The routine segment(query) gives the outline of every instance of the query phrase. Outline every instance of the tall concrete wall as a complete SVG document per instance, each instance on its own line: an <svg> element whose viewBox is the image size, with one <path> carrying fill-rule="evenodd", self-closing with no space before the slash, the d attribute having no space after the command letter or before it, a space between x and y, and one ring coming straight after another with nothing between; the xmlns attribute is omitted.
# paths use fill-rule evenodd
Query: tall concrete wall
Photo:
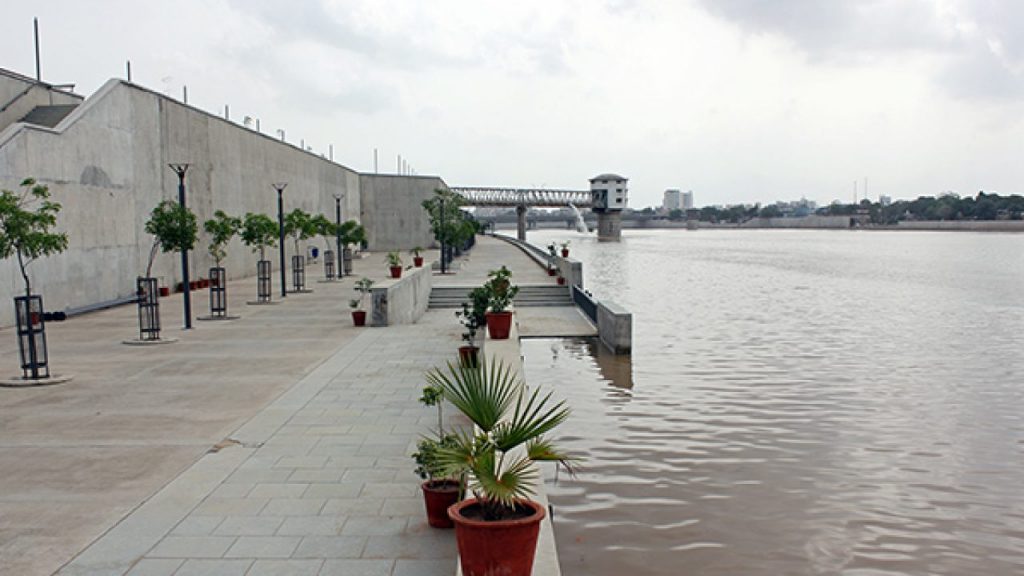
<svg viewBox="0 0 1024 576"><path fill-rule="evenodd" d="M358 174L353 170L145 89L117 80L111 80L53 129L16 123L0 132L0 188L13 189L28 175L49 186L55 200L64 205L57 226L69 235L69 249L65 253L35 262L29 271L49 310L68 309L130 297L134 291L134 278L144 271L151 239L143 230L150 210L163 199L177 199L177 177L166 165L171 162L192 163L187 176L187 202L202 223L219 208L235 216L254 211L276 216L276 195L270 183L286 181L285 211L298 207L313 213L324 213L333 219L336 194L344 194L343 218L358 218L361 210ZM13 323L11 297L22 290L16 264L9 259L0 263L0 326ZM256 257L235 238L229 248L225 264L230 278L254 274ZM158 255L153 272L168 287L180 281L179 259L173 255ZM199 245L192 255L192 277L205 276L213 261L206 253L207 236L201 232Z"/></svg>
<svg viewBox="0 0 1024 576"><path fill-rule="evenodd" d="M410 249L417 246L428 247L433 243L433 238L422 202L432 197L434 190L448 188L441 178L429 176L363 175L359 177L362 202L362 221L368 232L368 245L371 250L383 250Z"/></svg>

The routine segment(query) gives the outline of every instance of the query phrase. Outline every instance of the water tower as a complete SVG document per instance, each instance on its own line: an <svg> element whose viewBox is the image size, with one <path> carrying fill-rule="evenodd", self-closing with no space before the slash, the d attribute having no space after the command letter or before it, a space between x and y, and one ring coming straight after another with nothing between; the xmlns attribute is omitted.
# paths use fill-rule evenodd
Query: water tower
<svg viewBox="0 0 1024 576"><path fill-rule="evenodd" d="M627 184L628 179L620 175L605 173L590 179L590 185L592 201L592 211L598 215L598 241L619 241L621 237L621 212L627 206L628 194Z"/></svg>

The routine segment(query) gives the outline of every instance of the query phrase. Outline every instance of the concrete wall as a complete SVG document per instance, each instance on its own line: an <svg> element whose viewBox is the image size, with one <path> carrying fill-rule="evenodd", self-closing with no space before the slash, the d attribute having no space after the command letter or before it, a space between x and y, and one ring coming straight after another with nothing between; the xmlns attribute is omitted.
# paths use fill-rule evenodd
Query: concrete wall
<svg viewBox="0 0 1024 576"><path fill-rule="evenodd" d="M404 270L402 278L378 282L371 290L372 305L370 315L370 326L384 326L415 323L426 312L432 287L432 271L430 265Z"/></svg>
<svg viewBox="0 0 1024 576"><path fill-rule="evenodd" d="M437 177L363 174L358 178L362 197L362 221L367 230L369 249L374 251L407 250L417 246L429 248L434 242L426 213L422 206L422 202L434 196L434 190L448 188L443 180Z"/></svg>
<svg viewBox="0 0 1024 576"><path fill-rule="evenodd" d="M58 218L58 227L69 234L69 249L66 253L34 262L29 271L49 310L68 309L130 297L134 291L134 278L144 271L151 238L143 230L150 211L163 199L177 199L177 176L166 166L170 162L192 163L186 180L188 204L202 223L220 208L233 215L259 211L276 217L276 194L269 184L286 181L285 211L298 207L310 212L327 214L333 221L336 194L344 194L342 218L357 218L361 211L359 174L345 167L151 91L119 80L111 80L53 129L16 123L0 132L0 188L13 189L28 175L49 186L54 198L64 206ZM13 323L11 297L23 288L14 260L0 261L0 326ZM235 238L229 247L226 266L229 278L253 275L257 258ZM171 286L180 281L179 259L174 255L159 254L152 274L161 278L161 284ZM191 277L205 276L213 262L206 252L207 237L203 232L193 255Z"/></svg>
<svg viewBox="0 0 1024 576"><path fill-rule="evenodd" d="M740 227L749 228L759 228L800 229L804 228L823 229L849 229L851 216L822 216L814 215L800 218L753 218L743 223ZM700 227L705 227L703 222Z"/></svg>
<svg viewBox="0 0 1024 576"><path fill-rule="evenodd" d="M599 337L603 344L616 354L630 354L632 346L632 315L622 307L610 301L598 302L597 312Z"/></svg>
<svg viewBox="0 0 1024 576"><path fill-rule="evenodd" d="M50 85L37 82L33 79L19 75L0 69L0 130L21 119L37 106L46 105L56 105L79 104L83 101L82 96L54 89Z"/></svg>
<svg viewBox="0 0 1024 576"><path fill-rule="evenodd" d="M877 227L877 229L916 230L957 231L997 231L1024 232L1024 221L1004 220L1000 221L900 221L896 227Z"/></svg>

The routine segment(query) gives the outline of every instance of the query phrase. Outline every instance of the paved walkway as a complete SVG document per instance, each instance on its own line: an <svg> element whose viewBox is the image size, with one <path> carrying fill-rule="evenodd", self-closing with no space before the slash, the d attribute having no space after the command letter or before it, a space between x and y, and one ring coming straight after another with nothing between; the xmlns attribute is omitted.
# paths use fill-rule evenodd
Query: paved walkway
<svg viewBox="0 0 1024 576"><path fill-rule="evenodd" d="M501 240L486 236L478 236L476 244L466 256L459 259L459 266L455 275L435 278L435 286L479 286L487 280L488 273L504 264L513 271L512 283L523 285L557 285L556 278L547 275L546 271L519 249Z"/></svg>

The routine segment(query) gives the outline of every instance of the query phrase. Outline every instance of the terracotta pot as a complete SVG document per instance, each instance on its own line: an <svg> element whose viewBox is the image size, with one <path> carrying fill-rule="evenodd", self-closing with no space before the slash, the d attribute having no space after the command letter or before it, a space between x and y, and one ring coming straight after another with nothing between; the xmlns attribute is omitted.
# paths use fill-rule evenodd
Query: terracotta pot
<svg viewBox="0 0 1024 576"><path fill-rule="evenodd" d="M183 282L179 282L176 286L176 292L184 292L185 285Z"/></svg>
<svg viewBox="0 0 1024 576"><path fill-rule="evenodd" d="M527 576L531 574L541 520L546 516L545 510L540 504L527 500L518 501L517 505L533 512L526 517L512 520L488 521L468 518L465 514L479 507L476 499L468 499L449 507L448 514L455 524L457 543L463 574L467 576L489 576L499 574L505 576Z"/></svg>
<svg viewBox="0 0 1024 576"><path fill-rule="evenodd" d="M391 278L396 279L401 277L402 270L402 266L392 266L388 268L390 269Z"/></svg>
<svg viewBox="0 0 1024 576"><path fill-rule="evenodd" d="M502 312L487 312L487 328L491 339L497 340L508 339L511 326L512 312L508 311Z"/></svg>
<svg viewBox="0 0 1024 576"><path fill-rule="evenodd" d="M557 271L553 268L549 268L547 271L549 276L555 276Z"/></svg>
<svg viewBox="0 0 1024 576"><path fill-rule="evenodd" d="M166 286L163 286L159 288L159 295L162 297L168 297L170 293L170 288Z"/></svg>
<svg viewBox="0 0 1024 576"><path fill-rule="evenodd" d="M459 501L460 484L454 480L432 480L420 484L423 492L429 525L436 528L453 528L454 524L447 514L448 508Z"/></svg>
<svg viewBox="0 0 1024 576"><path fill-rule="evenodd" d="M557 281L558 285L565 285L566 281L565 278L560 276L560 277L557 278Z"/></svg>
<svg viewBox="0 0 1024 576"><path fill-rule="evenodd" d="M424 258L420 256L414 256L413 260L414 262L414 266L417 267L421 267L423 266Z"/></svg>
<svg viewBox="0 0 1024 576"><path fill-rule="evenodd" d="M189 284L190 290L193 291L197 290L199 287L199 281L190 281Z"/></svg>
<svg viewBox="0 0 1024 576"><path fill-rule="evenodd" d="M366 316L366 312L362 310L356 310L351 312L353 322L355 326L365 326Z"/></svg>
<svg viewBox="0 0 1024 576"><path fill-rule="evenodd" d="M459 352L460 364L464 366L473 367L478 366L478 356L479 348L475 346L463 346L458 348Z"/></svg>
<svg viewBox="0 0 1024 576"><path fill-rule="evenodd" d="M565 248L561 249L561 254L563 258L565 258L569 256L569 249Z"/></svg>

